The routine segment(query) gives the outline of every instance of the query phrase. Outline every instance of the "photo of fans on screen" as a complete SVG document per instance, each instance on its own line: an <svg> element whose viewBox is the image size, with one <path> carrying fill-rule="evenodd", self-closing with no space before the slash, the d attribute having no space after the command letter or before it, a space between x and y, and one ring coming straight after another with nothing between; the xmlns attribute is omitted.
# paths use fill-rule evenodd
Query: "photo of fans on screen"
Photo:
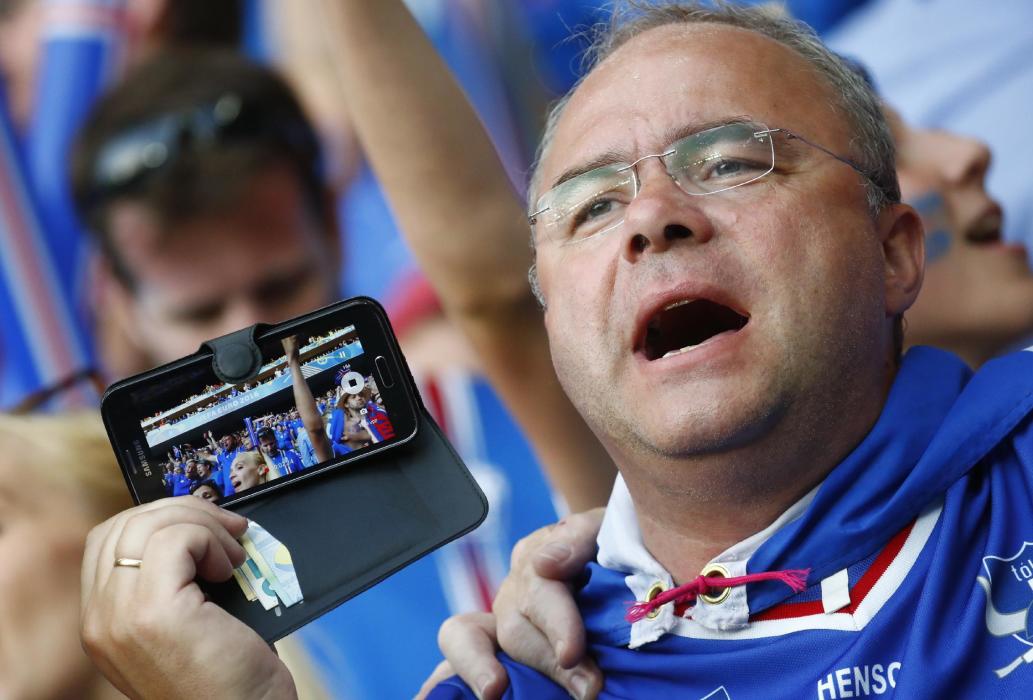
<svg viewBox="0 0 1033 700"><path fill-rule="evenodd" d="M394 437L394 431L354 327L347 327L301 344L295 335L280 340L284 354L264 365L255 380L242 385L210 385L165 411L160 411L141 422L155 462L161 466L153 474L160 479L166 496L192 495L213 502Z"/></svg>

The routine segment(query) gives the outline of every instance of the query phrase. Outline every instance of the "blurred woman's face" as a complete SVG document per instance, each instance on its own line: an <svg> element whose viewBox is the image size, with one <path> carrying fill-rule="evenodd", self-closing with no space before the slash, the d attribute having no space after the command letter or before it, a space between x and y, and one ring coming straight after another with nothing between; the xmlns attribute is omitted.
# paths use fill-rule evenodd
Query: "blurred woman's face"
<svg viewBox="0 0 1033 700"><path fill-rule="evenodd" d="M951 132L908 127L892 109L886 110L897 148L897 168L904 200L917 209L926 227L926 270L922 290L907 318L906 340L910 344L931 344L953 350L975 365L1033 333L1033 276L1023 246L1004 242L1001 237L1002 211L985 190L985 178L991 154L983 143Z"/></svg>
<svg viewBox="0 0 1033 700"><path fill-rule="evenodd" d="M31 470L16 466L13 460L0 454L0 697L20 700L81 697L83 689L95 673L80 645L78 629L80 584L79 573L86 535L95 523L71 490L52 485Z"/></svg>

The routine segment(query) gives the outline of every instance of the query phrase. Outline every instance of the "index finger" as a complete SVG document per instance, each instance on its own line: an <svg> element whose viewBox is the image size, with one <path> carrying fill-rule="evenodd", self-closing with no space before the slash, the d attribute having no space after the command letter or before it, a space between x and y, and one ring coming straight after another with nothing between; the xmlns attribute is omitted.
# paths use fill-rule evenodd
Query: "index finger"
<svg viewBox="0 0 1033 700"><path fill-rule="evenodd" d="M84 555L83 574L83 601L87 599L88 590L103 586L111 572L111 568L117 556L139 557L142 552L119 552L116 548L127 523L137 516L172 507L184 507L198 510L214 518L226 528L235 537L240 536L246 529L246 518L192 496L181 496L163 499L132 508L116 515L90 533L87 542L87 550Z"/></svg>
<svg viewBox="0 0 1033 700"><path fill-rule="evenodd" d="M494 616L489 613L474 612L455 616L446 620L439 631L438 644L452 670L465 681L481 700L496 700L502 696L508 684L508 677L502 665L496 658L497 645Z"/></svg>

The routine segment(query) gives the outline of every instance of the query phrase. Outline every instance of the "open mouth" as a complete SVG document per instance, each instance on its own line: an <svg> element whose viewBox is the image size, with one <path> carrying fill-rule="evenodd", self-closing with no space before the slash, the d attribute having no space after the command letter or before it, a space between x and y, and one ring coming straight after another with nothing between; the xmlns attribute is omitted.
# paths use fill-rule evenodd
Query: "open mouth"
<svg viewBox="0 0 1033 700"><path fill-rule="evenodd" d="M970 243L978 245L985 245L998 243L1002 241L1002 230L1003 220L1001 210L996 206L991 206L965 229L964 237Z"/></svg>
<svg viewBox="0 0 1033 700"><path fill-rule="evenodd" d="M238 478L231 478L231 483L236 491L238 488L239 490L242 485L242 480Z"/></svg>
<svg viewBox="0 0 1033 700"><path fill-rule="evenodd" d="M664 358L687 352L723 333L740 331L750 319L727 306L705 299L679 301L668 305L650 318L642 345L642 351L650 361Z"/></svg>

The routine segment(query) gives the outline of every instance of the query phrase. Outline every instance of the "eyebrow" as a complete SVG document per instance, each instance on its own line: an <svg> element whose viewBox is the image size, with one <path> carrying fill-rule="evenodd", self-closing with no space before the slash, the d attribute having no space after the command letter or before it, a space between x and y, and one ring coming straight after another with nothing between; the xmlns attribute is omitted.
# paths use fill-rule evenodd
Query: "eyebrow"
<svg viewBox="0 0 1033 700"><path fill-rule="evenodd" d="M268 301L270 297L274 299L292 294L315 274L314 267L310 261L302 261L294 269L280 270L259 281L252 287L243 292L251 298L256 297L263 301ZM221 314L227 302L223 296L217 299L199 301L178 308L174 307L166 311L168 317L177 322L203 322L208 321Z"/></svg>
<svg viewBox="0 0 1033 700"><path fill-rule="evenodd" d="M668 130L664 132L664 143L673 144L683 139L719 126L739 124L748 124L765 128L771 128L757 122L747 115L735 115L737 116L727 117L684 125L678 128Z"/></svg>
<svg viewBox="0 0 1033 700"><path fill-rule="evenodd" d="M567 181L603 166L626 162L629 160L626 153L611 150L605 152L578 166L576 166L565 171L551 184L550 189L558 186Z"/></svg>
<svg viewBox="0 0 1033 700"><path fill-rule="evenodd" d="M688 137L715 127L728 124L745 123L755 123L753 119L746 115L731 116L703 122L694 122L663 132L663 143L669 145ZM627 153L613 150L608 150L596 156L584 163L564 171L552 184L549 189L554 188L567 181L603 166L629 162L633 159Z"/></svg>

